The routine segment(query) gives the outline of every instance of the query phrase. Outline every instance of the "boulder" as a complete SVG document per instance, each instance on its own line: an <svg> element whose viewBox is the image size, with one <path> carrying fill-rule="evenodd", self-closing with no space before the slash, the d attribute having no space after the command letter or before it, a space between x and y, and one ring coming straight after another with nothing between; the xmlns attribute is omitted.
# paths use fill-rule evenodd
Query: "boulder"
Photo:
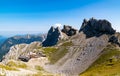
<svg viewBox="0 0 120 76"><path fill-rule="evenodd" d="M81 27L79 31L80 32L84 32L84 35L85 33L87 38L95 36L98 37L104 34L109 34L110 35L115 34L116 31L113 29L110 22L106 20L99 20L92 18L89 20L84 19Z"/></svg>
<svg viewBox="0 0 120 76"><path fill-rule="evenodd" d="M113 35L109 38L109 42L116 44L119 46L120 46L120 39L119 35L120 35L119 33L117 33Z"/></svg>
<svg viewBox="0 0 120 76"><path fill-rule="evenodd" d="M31 52L27 55L31 58L38 58L38 55L35 53Z"/></svg>
<svg viewBox="0 0 120 76"><path fill-rule="evenodd" d="M118 44L119 42L118 43L118 38L114 36L112 36L109 38L109 42L110 42Z"/></svg>
<svg viewBox="0 0 120 76"><path fill-rule="evenodd" d="M37 56L42 57L46 57L46 56L43 52L39 52L38 51Z"/></svg>
<svg viewBox="0 0 120 76"><path fill-rule="evenodd" d="M71 36L75 35L78 31L77 29L72 28L72 26L66 25L65 24L62 30L62 32L69 36Z"/></svg>
<svg viewBox="0 0 120 76"><path fill-rule="evenodd" d="M27 62L32 58L25 56L19 56L18 59L25 62Z"/></svg>

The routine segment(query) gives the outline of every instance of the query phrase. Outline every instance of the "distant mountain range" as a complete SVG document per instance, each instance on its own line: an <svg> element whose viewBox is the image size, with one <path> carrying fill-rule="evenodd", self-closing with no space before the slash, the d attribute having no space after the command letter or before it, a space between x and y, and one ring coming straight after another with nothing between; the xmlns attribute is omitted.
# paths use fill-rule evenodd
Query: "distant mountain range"
<svg viewBox="0 0 120 76"><path fill-rule="evenodd" d="M7 38L8 37L1 36L0 37L0 46Z"/></svg>
<svg viewBox="0 0 120 76"><path fill-rule="evenodd" d="M1 37L1 41L0 50L0 58L1 60L2 56L6 54L10 49L10 47L15 45L24 43L29 44L32 42L36 41L43 42L41 41L45 40L46 36L46 34L35 35L31 35L27 34L29 35L24 35L14 36L9 38L5 38L7 39Z"/></svg>

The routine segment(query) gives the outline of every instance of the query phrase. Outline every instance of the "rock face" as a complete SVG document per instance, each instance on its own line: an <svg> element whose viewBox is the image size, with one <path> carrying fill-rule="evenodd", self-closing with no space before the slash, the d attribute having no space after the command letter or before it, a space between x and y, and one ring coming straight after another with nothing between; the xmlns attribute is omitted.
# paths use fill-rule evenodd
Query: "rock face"
<svg viewBox="0 0 120 76"><path fill-rule="evenodd" d="M47 70L49 72L61 74L63 74L63 76L77 76L88 68L101 54L104 48L107 46L109 38L107 35L103 35L99 37L95 37L87 38L86 40L86 37L84 33L82 31L81 33L77 34L73 36L72 36L70 40L72 41L72 46L68 47L65 48L68 48L68 53L57 62L53 65L50 65L46 66L45 70Z"/></svg>
<svg viewBox="0 0 120 76"><path fill-rule="evenodd" d="M120 46L120 33L116 33L109 38L109 42L116 44L119 46Z"/></svg>
<svg viewBox="0 0 120 76"><path fill-rule="evenodd" d="M48 46L52 46L56 44L59 40L63 38L63 37L62 33L59 27L56 27L56 28L52 26L48 32L46 40L41 44L45 47Z"/></svg>
<svg viewBox="0 0 120 76"><path fill-rule="evenodd" d="M23 36L15 36L7 39L0 47L0 60L4 54L5 55L8 51L9 53L10 47L11 47L15 45L24 43L29 44L32 42L37 41L42 42L44 39L45 41L46 35L27 35Z"/></svg>
<svg viewBox="0 0 120 76"><path fill-rule="evenodd" d="M73 28L71 27L73 26L65 25L64 26L62 30L62 32L69 36L72 36L78 33L78 30Z"/></svg>
<svg viewBox="0 0 120 76"><path fill-rule="evenodd" d="M73 26L68 26L64 25L63 29L61 31L59 27L56 27L56 28L52 26L48 32L48 33L46 40L41 44L45 47L48 46L52 46L57 44L58 41L64 39L64 40L68 39L68 36L72 36L78 33L79 32L75 29L71 27Z"/></svg>
<svg viewBox="0 0 120 76"><path fill-rule="evenodd" d="M72 43L72 46L68 47L65 48L68 48L68 53L57 62L53 65L48 65L48 67L46 67L46 70L50 72L62 74L66 76L76 76L83 72L91 65L93 65L91 64L97 60L102 53L104 49L109 43L109 41L116 43L120 42L119 41L119 38L112 36L116 34L115 30L111 27L111 23L106 20L101 20L93 19L93 18L89 20L90 21L84 20L84 21L82 25L82 26L79 31L81 32L73 36L69 39ZM67 29L69 28L68 26Z"/></svg>
<svg viewBox="0 0 120 76"><path fill-rule="evenodd" d="M39 53L34 53L36 50L41 44L40 42L33 42L30 44L19 44L11 47L8 53L4 56L4 60L2 62L6 63L7 61L13 59L14 60L18 60L18 59L26 62L31 58L33 57L33 54L36 56L40 57L44 55L40 55L42 54L41 52L39 56Z"/></svg>
<svg viewBox="0 0 120 76"><path fill-rule="evenodd" d="M22 61L27 62L32 58L24 56L19 56L18 59Z"/></svg>
<svg viewBox="0 0 120 76"><path fill-rule="evenodd" d="M115 30L111 27L111 23L106 20L99 20L92 18L91 19L87 21L85 18L79 31L79 32L83 31L87 38L95 36L98 37L104 34L108 34L111 35L115 33Z"/></svg>

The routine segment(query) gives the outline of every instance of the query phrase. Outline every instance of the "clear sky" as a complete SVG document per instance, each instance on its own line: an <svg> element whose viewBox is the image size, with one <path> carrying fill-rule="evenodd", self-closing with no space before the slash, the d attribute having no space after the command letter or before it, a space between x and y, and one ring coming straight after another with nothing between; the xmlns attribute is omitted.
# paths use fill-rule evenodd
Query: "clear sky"
<svg viewBox="0 0 120 76"><path fill-rule="evenodd" d="M79 29L81 25L84 18L88 19L92 17L99 19L106 19L110 21L115 29L118 31L120 31L120 0L0 0L0 35L12 35L26 33L36 33L47 32L50 27L51 26L57 23L59 23L63 25L66 24L70 25L78 29Z"/></svg>

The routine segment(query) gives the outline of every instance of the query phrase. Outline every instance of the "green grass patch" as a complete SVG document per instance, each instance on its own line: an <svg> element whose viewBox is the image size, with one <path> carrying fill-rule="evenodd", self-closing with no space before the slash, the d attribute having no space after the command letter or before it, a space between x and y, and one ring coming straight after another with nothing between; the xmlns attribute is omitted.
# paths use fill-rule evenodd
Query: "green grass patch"
<svg viewBox="0 0 120 76"><path fill-rule="evenodd" d="M27 65L25 63L19 62L9 61L6 65L10 67L14 67L21 68L27 68Z"/></svg>
<svg viewBox="0 0 120 76"><path fill-rule="evenodd" d="M44 69L40 66L36 65L35 68L36 70L43 71Z"/></svg>
<svg viewBox="0 0 120 76"><path fill-rule="evenodd" d="M28 75L26 76L60 76L62 75L53 74L45 72L37 72L36 74Z"/></svg>
<svg viewBox="0 0 120 76"><path fill-rule="evenodd" d="M25 75L28 76L43 76L42 72L38 72L35 74L30 75L32 74Z"/></svg>
<svg viewBox="0 0 120 76"><path fill-rule="evenodd" d="M43 53L46 54L46 55L50 61L51 65L52 64L56 63L59 59L63 57L68 51L67 47L63 46L58 47L60 48L50 47L43 48Z"/></svg>
<svg viewBox="0 0 120 76"><path fill-rule="evenodd" d="M40 73L36 73L38 74L29 75L32 76L42 76L42 74Z"/></svg>
<svg viewBox="0 0 120 76"><path fill-rule="evenodd" d="M104 49L103 54L98 58L100 59L98 59L84 72L79 76L120 76L120 59L119 58L115 58L117 57L115 56L120 57L120 50L115 47L116 46L109 45Z"/></svg>
<svg viewBox="0 0 120 76"><path fill-rule="evenodd" d="M13 70L18 71L16 68L7 66L7 65L0 64L0 68L7 70Z"/></svg>
<svg viewBox="0 0 120 76"><path fill-rule="evenodd" d="M70 42L65 42L60 46L69 46L73 45L72 41L68 41Z"/></svg>
<svg viewBox="0 0 120 76"><path fill-rule="evenodd" d="M44 54L48 55L52 53L54 53L59 49L52 47L47 47L42 49L44 50L43 53L46 53Z"/></svg>
<svg viewBox="0 0 120 76"><path fill-rule="evenodd" d="M37 52L42 51L48 58L51 64L54 64L55 63L60 59L68 52L68 49L72 44L73 46L72 41L68 41L66 42L62 42L63 44L58 47L59 46L49 47L41 47L41 46L37 48L35 52Z"/></svg>

